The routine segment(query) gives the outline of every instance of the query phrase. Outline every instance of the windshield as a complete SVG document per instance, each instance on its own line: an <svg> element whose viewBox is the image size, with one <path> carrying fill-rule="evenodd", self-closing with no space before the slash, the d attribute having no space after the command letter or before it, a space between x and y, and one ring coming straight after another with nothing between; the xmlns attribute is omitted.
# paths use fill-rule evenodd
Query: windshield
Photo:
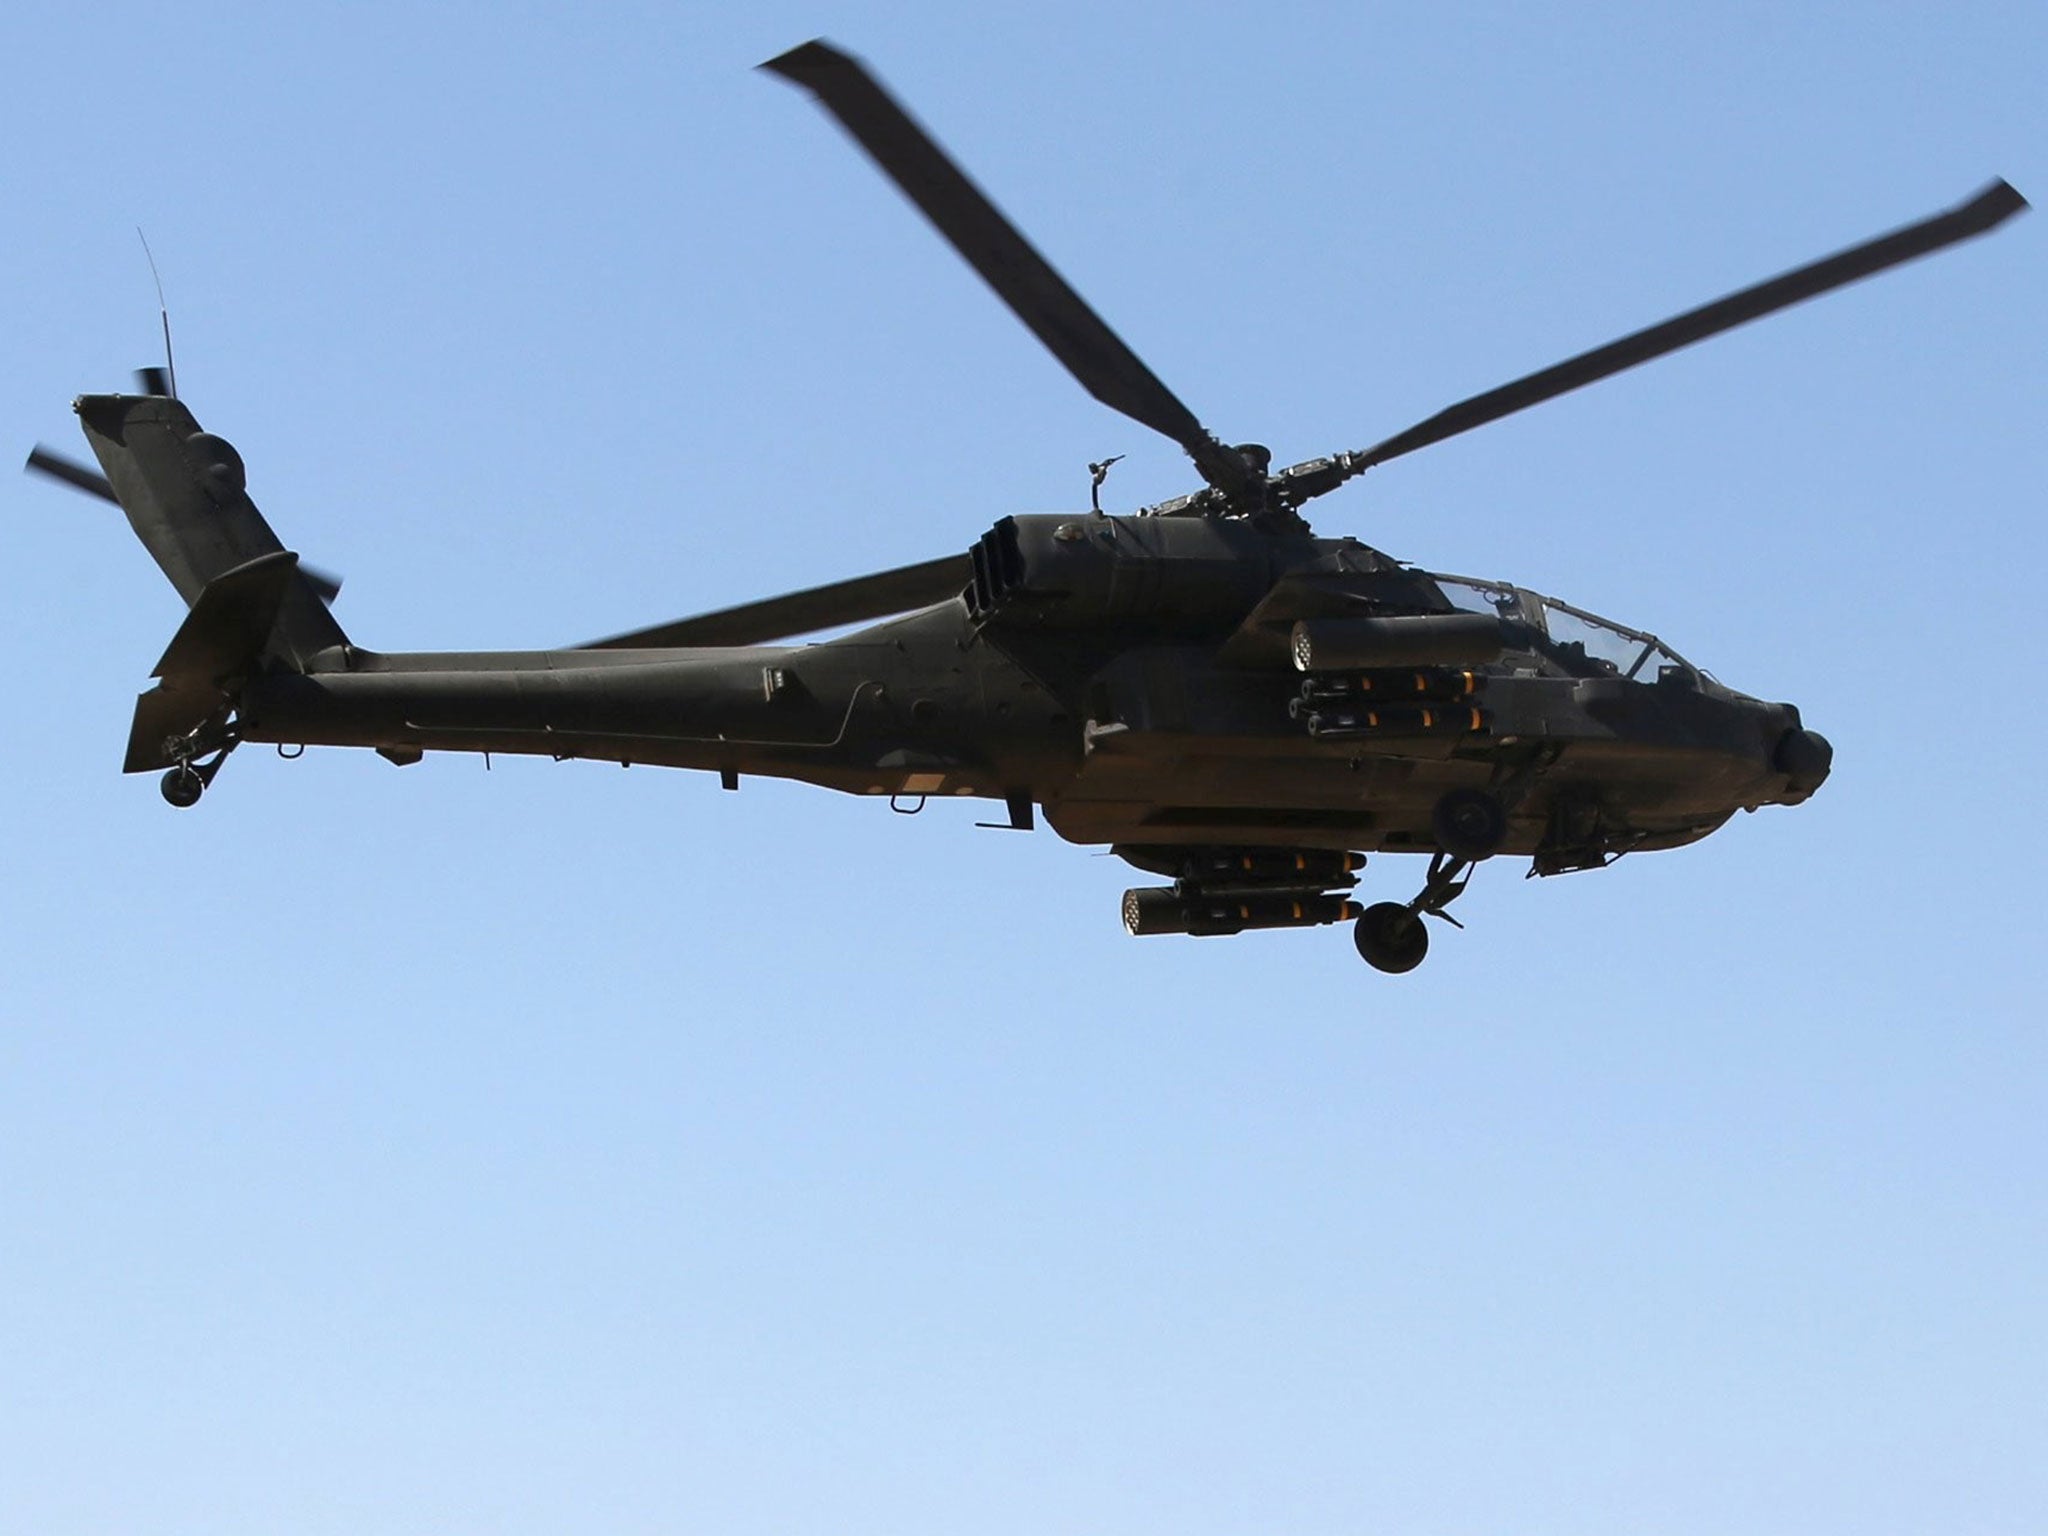
<svg viewBox="0 0 2048 1536"><path fill-rule="evenodd" d="M1545 654L1574 675L1620 677L1648 683L1675 674L1691 678L1696 670L1653 635L1637 631L1546 596L1505 583L1428 572L1453 608L1527 622L1549 639Z"/></svg>

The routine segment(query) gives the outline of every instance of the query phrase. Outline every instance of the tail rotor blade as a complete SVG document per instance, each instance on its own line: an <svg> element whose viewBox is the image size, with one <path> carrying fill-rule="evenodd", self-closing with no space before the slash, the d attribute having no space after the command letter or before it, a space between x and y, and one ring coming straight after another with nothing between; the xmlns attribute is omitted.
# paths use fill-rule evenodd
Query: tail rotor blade
<svg viewBox="0 0 2048 1536"><path fill-rule="evenodd" d="M30 451L24 469L65 483L108 502L119 505L109 481L103 475L38 444Z"/></svg>

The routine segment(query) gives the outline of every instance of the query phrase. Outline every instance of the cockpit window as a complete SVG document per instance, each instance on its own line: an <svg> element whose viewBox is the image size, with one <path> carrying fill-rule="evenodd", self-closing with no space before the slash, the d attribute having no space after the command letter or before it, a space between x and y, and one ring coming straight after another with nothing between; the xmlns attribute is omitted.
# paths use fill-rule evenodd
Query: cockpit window
<svg viewBox="0 0 2048 1536"><path fill-rule="evenodd" d="M1451 605L1458 610L1512 619L1530 616L1523 606L1524 593L1510 584L1487 582L1466 578L1432 573L1432 578Z"/></svg>
<svg viewBox="0 0 2048 1536"><path fill-rule="evenodd" d="M1670 678L1696 679L1696 670L1654 636L1625 627L1549 597L1506 583L1435 573L1429 573L1446 600L1457 610L1522 621L1549 642L1542 647L1546 658L1574 676L1624 678L1649 684Z"/></svg>
<svg viewBox="0 0 2048 1536"><path fill-rule="evenodd" d="M1598 671L1609 675L1633 677L1645 658L1646 648L1643 643L1616 630L1586 620L1560 605L1546 604L1547 629L1554 645L1575 659L1584 658Z"/></svg>
<svg viewBox="0 0 2048 1536"><path fill-rule="evenodd" d="M1575 657L1583 656L1598 672L1642 682L1657 682L1674 671L1690 677L1693 669L1653 635L1637 632L1547 597L1541 599L1547 631L1554 647Z"/></svg>

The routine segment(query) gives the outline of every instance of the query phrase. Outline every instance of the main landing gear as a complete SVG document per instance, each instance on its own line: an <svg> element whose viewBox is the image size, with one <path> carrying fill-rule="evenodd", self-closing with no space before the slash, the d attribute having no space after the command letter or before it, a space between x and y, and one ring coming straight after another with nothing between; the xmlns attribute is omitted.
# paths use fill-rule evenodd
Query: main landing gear
<svg viewBox="0 0 2048 1536"><path fill-rule="evenodd" d="M1445 851L1433 856L1424 889L1410 903L1380 902L1366 908L1354 925L1354 943L1362 959L1375 968L1388 974L1403 974L1416 968L1428 953L1429 935L1423 919L1426 914L1462 927L1445 909L1470 885L1474 861Z"/></svg>
<svg viewBox="0 0 2048 1536"><path fill-rule="evenodd" d="M1400 974L1413 970L1426 958L1430 938L1424 916L1434 916L1461 927L1445 908L1467 889L1475 865L1500 851L1508 832L1506 807L1500 796L1482 789L1454 789L1444 794L1432 809L1432 830L1441 851L1433 855L1423 890L1410 903L1380 902L1366 908L1354 926L1354 943L1362 959L1383 973Z"/></svg>

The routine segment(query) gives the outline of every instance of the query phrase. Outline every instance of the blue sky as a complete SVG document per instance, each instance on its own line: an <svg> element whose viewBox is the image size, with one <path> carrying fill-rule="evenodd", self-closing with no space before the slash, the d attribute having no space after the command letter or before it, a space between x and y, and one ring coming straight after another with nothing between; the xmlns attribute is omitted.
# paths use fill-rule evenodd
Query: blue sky
<svg viewBox="0 0 2048 1536"><path fill-rule="evenodd" d="M1836 775L1810 806L1743 817L1701 846L1541 884L1489 867L1413 977L1368 972L1341 931L1132 941L1116 921L1126 867L1082 849L787 786L589 765L243 752L189 815L117 772L132 700L180 616L176 598L110 510L26 477L4 489L13 760L0 931L0 1532L531 1531L2028 1531L2048 1525L2048 1374L2039 712L2029 690L2048 473L2048 311L2038 213L1990 237L1386 467L1317 506L1317 522L1425 565L1512 578L1659 634L1739 688L1795 702L1837 745ZM801 95L749 67L814 34L863 53L1204 421L1292 460L1375 441L1454 399L1963 198L1995 174L2048 196L2048 16L2037 6L763 5L51 9L14 18L0 148L15 235L0 247L8 430L82 452L67 402L158 358L144 226L169 291L186 400L245 453L255 497L292 547L347 576L341 622L380 650L563 643L963 548L999 515L1084 504L1088 460L1125 452L1107 489L1125 507L1192 488L1178 451L1088 400ZM1405 899L1418 872L1388 857L1365 892Z"/></svg>

